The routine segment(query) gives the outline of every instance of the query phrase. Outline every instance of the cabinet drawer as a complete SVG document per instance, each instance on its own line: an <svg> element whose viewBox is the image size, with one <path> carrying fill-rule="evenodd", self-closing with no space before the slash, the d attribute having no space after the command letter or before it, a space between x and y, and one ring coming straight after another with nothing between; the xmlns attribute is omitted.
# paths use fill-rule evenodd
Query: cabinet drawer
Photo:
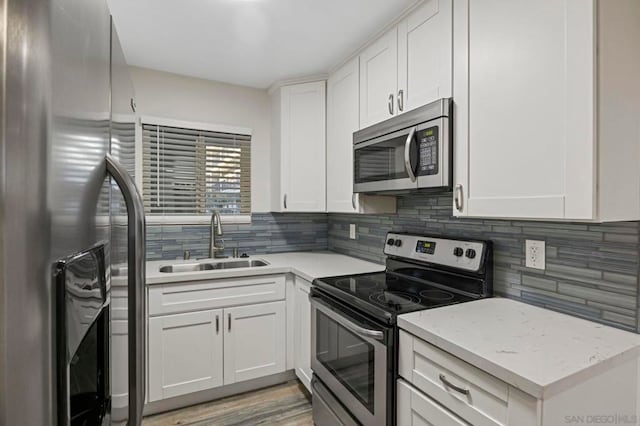
<svg viewBox="0 0 640 426"><path fill-rule="evenodd" d="M224 279L201 282L158 285L151 286L149 292L149 316L195 311L281 300L285 299L285 275L271 275L257 277L246 277L234 279Z"/></svg>
<svg viewBox="0 0 640 426"><path fill-rule="evenodd" d="M399 354L399 373L401 377L408 381L414 386L467 421L475 425L499 426L508 424L508 412L509 386L500 380L453 356L403 331L400 331Z"/></svg>
<svg viewBox="0 0 640 426"><path fill-rule="evenodd" d="M402 380L398 380L397 385L397 424L404 426L426 426L430 425L447 426L470 426L470 424L464 421L439 404L417 390Z"/></svg>

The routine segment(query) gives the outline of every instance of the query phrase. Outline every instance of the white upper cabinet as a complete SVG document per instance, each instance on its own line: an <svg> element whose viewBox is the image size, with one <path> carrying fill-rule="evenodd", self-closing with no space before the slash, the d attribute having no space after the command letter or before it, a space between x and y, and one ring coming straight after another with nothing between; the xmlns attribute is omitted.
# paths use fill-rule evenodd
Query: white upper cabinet
<svg viewBox="0 0 640 426"><path fill-rule="evenodd" d="M353 193L353 133L359 129L359 63L357 57L333 73L329 78L327 84L327 139L326 143L327 157L326 171L327 185L327 211L334 213L391 213L396 211L395 197L391 197L360 195Z"/></svg>
<svg viewBox="0 0 640 426"><path fill-rule="evenodd" d="M398 112L408 111L441 98L452 97L452 0L428 0L413 12L398 25L398 91L396 95L396 107Z"/></svg>
<svg viewBox="0 0 640 426"><path fill-rule="evenodd" d="M273 132L272 145L272 188L273 194L272 211L283 212L287 211L298 212L324 212L326 208L326 193L325 166L326 90L324 81L284 86L276 90L272 97L272 128Z"/></svg>
<svg viewBox="0 0 640 426"><path fill-rule="evenodd" d="M357 195L353 194L353 147L352 134L359 129L359 64L357 58L345 65L330 76L327 83L327 162L326 166L327 180L327 212L357 212L357 207L356 201Z"/></svg>
<svg viewBox="0 0 640 426"><path fill-rule="evenodd" d="M631 220L640 218L640 170L638 166L640 138L638 119L640 113L640 51L632 40L640 40L640 2L629 0L610 2L542 0L537 1L461 0L454 5L454 112L455 182L454 213L459 216L580 220L593 221Z"/></svg>
<svg viewBox="0 0 640 426"><path fill-rule="evenodd" d="M397 28L393 28L367 48L360 55L360 127L366 127L389 118L395 114L395 96L397 88L398 72L398 63Z"/></svg>
<svg viewBox="0 0 640 426"><path fill-rule="evenodd" d="M443 97L450 97L452 92L452 0L427 0L387 33L375 41L360 54L360 126L366 127Z"/></svg>

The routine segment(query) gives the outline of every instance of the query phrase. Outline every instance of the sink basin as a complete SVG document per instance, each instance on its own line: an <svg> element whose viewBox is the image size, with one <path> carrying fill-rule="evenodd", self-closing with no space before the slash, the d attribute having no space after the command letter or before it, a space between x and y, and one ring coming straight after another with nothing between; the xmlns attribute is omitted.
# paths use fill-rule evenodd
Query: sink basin
<svg viewBox="0 0 640 426"><path fill-rule="evenodd" d="M159 271L163 273L191 272L198 271L213 270L215 265L209 264L191 263L189 264L178 264L168 265L160 267Z"/></svg>
<svg viewBox="0 0 640 426"><path fill-rule="evenodd" d="M243 260L225 261L206 263L198 263L178 264L168 265L160 267L159 272L164 273L193 272L200 271L215 270L228 269L245 268L266 266L270 263L260 259L254 259L250 260Z"/></svg>
<svg viewBox="0 0 640 426"><path fill-rule="evenodd" d="M229 261L212 263L207 265L212 266L212 269L233 269L238 268L255 267L266 266L269 264L263 260L256 259L254 260L245 260Z"/></svg>

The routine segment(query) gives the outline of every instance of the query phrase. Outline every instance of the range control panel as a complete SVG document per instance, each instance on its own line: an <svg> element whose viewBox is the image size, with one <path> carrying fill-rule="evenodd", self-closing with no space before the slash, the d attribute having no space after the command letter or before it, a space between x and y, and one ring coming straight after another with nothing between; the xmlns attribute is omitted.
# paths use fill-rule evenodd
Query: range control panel
<svg viewBox="0 0 640 426"><path fill-rule="evenodd" d="M475 272L480 269L485 250L485 246L484 242L474 241L456 240L405 234L388 233L385 244L384 253L388 255L403 257L408 259L432 263L446 266L453 267Z"/></svg>

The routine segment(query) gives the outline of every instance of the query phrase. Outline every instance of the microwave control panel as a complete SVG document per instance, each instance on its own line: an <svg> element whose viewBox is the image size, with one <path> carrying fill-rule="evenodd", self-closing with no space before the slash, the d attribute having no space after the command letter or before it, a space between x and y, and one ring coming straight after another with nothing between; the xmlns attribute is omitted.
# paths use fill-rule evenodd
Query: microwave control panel
<svg viewBox="0 0 640 426"><path fill-rule="evenodd" d="M430 175L436 175L439 171L438 152L439 130L439 126L434 126L416 132L419 155L419 165L417 175L421 176Z"/></svg>

